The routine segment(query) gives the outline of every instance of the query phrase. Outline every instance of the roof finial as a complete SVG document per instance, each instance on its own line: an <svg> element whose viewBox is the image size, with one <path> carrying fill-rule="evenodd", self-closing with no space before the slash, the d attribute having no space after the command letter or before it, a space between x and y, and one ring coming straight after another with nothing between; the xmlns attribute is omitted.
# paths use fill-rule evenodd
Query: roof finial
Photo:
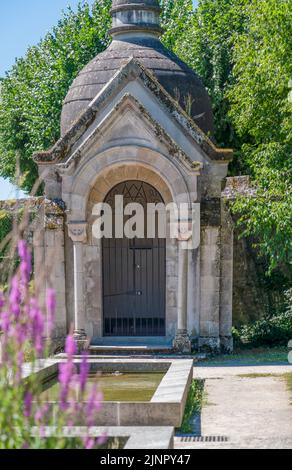
<svg viewBox="0 0 292 470"><path fill-rule="evenodd" d="M122 35L130 33L145 33L158 36L162 33L162 29L160 26L160 8L158 0L113 0L111 13L113 20L112 28L110 32L113 36Z"/></svg>

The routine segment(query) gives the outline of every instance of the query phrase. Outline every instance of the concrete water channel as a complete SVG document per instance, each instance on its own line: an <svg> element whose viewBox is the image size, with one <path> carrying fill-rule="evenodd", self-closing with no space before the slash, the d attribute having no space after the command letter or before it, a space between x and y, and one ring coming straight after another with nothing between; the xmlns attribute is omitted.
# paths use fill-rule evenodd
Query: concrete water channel
<svg viewBox="0 0 292 470"><path fill-rule="evenodd" d="M127 447L135 444L136 448L154 448L154 443L151 436L157 435L158 427L161 431L160 448L172 448L174 428L180 427L182 423L187 399L193 376L193 360L175 359L97 359L90 355L89 359L91 379L88 386L94 381L100 381L100 386L104 394L104 401L96 419L96 430L91 432L99 432L107 430L109 435L122 437L128 435ZM40 361L32 372L30 364L26 365L23 374L24 379L34 373L42 386L42 397L45 402L56 403L58 394L57 385L57 376L60 363L65 360L64 356L60 355L52 359ZM81 358L76 355L74 362L78 370ZM142 436L139 442L138 436Z"/></svg>

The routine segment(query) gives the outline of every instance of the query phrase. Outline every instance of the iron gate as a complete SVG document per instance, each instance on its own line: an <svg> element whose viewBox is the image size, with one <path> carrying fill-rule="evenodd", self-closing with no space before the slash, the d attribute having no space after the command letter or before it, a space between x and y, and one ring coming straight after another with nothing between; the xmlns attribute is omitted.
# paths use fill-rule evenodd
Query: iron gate
<svg viewBox="0 0 292 470"><path fill-rule="evenodd" d="M147 213L145 209L145 229L144 238L136 238L131 240L127 238L104 238L102 243L103 265L103 298L104 320L104 336L165 336L165 311L166 259L166 240L158 237L156 232L156 238L147 238ZM129 181L118 184L110 192L104 201L111 205L113 213L113 226L115 218L115 196L124 195L124 206L133 202L138 202L146 209L147 203L163 203L163 199L157 190L149 184L139 181ZM127 219L124 215L124 223Z"/></svg>

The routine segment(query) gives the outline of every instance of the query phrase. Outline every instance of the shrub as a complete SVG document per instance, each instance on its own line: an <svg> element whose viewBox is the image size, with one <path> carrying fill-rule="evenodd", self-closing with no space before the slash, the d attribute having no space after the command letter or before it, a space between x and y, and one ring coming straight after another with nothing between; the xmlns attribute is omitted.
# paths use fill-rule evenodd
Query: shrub
<svg viewBox="0 0 292 470"><path fill-rule="evenodd" d="M233 334L235 345L240 346L256 347L261 346L267 346L271 347L278 346L287 346L288 342L292 339L292 304L291 300L292 296L292 289L286 292L286 301L287 307L286 311L275 316L261 319L249 325L246 325L238 329L233 328Z"/></svg>

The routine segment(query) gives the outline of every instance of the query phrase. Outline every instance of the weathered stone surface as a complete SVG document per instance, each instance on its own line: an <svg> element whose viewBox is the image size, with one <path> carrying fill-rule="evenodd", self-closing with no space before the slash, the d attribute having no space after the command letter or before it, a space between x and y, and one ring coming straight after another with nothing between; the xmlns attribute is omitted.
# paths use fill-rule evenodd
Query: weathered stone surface
<svg viewBox="0 0 292 470"><path fill-rule="evenodd" d="M34 160L42 166L47 166L48 163L53 162L64 161L64 158L69 156L72 149L76 143L89 128L92 124L97 114L108 102L111 97L120 90L126 87L130 79L133 81L138 79L142 81L144 87L150 91L167 111L182 127L186 135L190 136L212 160L220 162L227 162L233 159L233 151L217 148L206 134L202 130L179 105L164 89L150 72L137 60L132 58L126 61L119 71L94 100L90 100L90 104L66 132L60 140L56 143L52 149L46 152L42 152L34 154ZM79 151L75 156L76 161L80 158Z"/></svg>
<svg viewBox="0 0 292 470"><path fill-rule="evenodd" d="M173 344L173 350L180 353L185 354L190 354L192 349L192 345L191 342L190 337L187 332L187 331L182 332L178 330L175 337Z"/></svg>
<svg viewBox="0 0 292 470"><path fill-rule="evenodd" d="M63 213L55 212L50 204L45 210L44 233L36 244L38 263L47 263L48 252L57 248L62 251L55 272L55 282L58 286L59 302L58 312L67 328L74 324L76 337L83 342L86 335L95 341L103 335L103 273L102 245L94 236L92 228L95 220L94 205L104 201L110 190L120 183L129 180L143 181L153 186L160 194L166 204L171 203L201 206L201 216L196 212L196 229L192 230L191 217L184 221L188 230L176 240L166 239L166 336L172 341L176 337L175 347L183 351L190 351L191 341L219 350L221 336L222 344L230 339L232 308L232 227L222 211L221 196L222 183L227 174L228 163L232 158L232 151L217 148L207 134L212 129L212 112L206 91L194 73L175 56L165 49L157 38L157 1L126 2L124 6L117 0L113 8L115 39L107 51L91 61L76 79L65 100L63 111L63 136L50 151L36 154L35 159L44 178L48 195L59 194L65 205ZM189 250L183 250L187 245L182 237L190 237ZM127 36L130 26L131 38Z"/></svg>
<svg viewBox="0 0 292 470"><path fill-rule="evenodd" d="M221 225L221 200L218 198L214 198L210 199L206 199L201 202L201 225L204 226L212 226L217 227Z"/></svg>
<svg viewBox="0 0 292 470"><path fill-rule="evenodd" d="M122 12L120 8L113 7L113 27L111 31L114 35L119 34L105 52L101 53L84 68L73 83L65 99L62 115L62 129L63 135L81 113L121 67L131 56L140 60L145 67L152 72L159 82L172 97L179 102L183 108L187 108L192 117L203 131L207 133L213 133L213 116L210 99L201 81L192 69L183 62L174 54L167 50L156 36L160 31L158 11L152 7L144 4L144 10L140 9L139 15L133 15L132 10L127 3ZM132 35L126 34L132 31ZM142 34L147 31L147 35ZM140 35L136 34L140 31Z"/></svg>
<svg viewBox="0 0 292 470"><path fill-rule="evenodd" d="M265 275L265 267L260 264L256 256L256 252L251 247L252 241L245 238L239 238L239 230L236 230L234 240L234 250L233 289L233 325L240 326L251 321L254 321L266 315L275 309L281 297L279 289L273 290L267 286Z"/></svg>

